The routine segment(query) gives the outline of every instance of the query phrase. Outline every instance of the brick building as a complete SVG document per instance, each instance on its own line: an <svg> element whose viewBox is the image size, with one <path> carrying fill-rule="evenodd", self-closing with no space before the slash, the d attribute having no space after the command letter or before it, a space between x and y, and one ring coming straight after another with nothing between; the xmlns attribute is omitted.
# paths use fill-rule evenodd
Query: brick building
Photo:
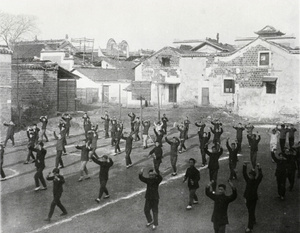
<svg viewBox="0 0 300 233"><path fill-rule="evenodd" d="M0 141L4 140L6 133L6 127L4 127L2 123L5 121L7 122L11 120L11 61L12 51L7 48L8 47L0 46Z"/></svg>
<svg viewBox="0 0 300 233"><path fill-rule="evenodd" d="M30 63L12 64L12 118L17 122L27 122L43 114L51 115L56 113L58 111L63 112L76 110L75 100L76 96L76 80L77 76L60 67L55 63L36 62L34 63Z"/></svg>
<svg viewBox="0 0 300 233"><path fill-rule="evenodd" d="M268 118L272 118L280 116L299 116L300 97L299 66L299 50L258 37L250 43L232 53L221 56L207 57L206 73L201 82L200 95L203 88L206 88L209 92L209 103L214 106L221 107L228 107L240 115L248 117Z"/></svg>

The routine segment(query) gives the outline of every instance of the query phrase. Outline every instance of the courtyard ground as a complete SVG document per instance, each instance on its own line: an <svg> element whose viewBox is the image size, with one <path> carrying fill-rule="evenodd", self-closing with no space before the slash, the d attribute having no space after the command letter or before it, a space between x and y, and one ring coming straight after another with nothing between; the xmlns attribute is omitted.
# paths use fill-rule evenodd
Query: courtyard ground
<svg viewBox="0 0 300 233"><path fill-rule="evenodd" d="M146 221L143 212L145 184L139 181L138 174L142 167L152 167L152 160L145 157L151 149L143 150L140 142L135 142L132 157L134 166L127 170L125 166L124 140L121 144L122 154L114 156L113 149L110 145L110 139L103 139L103 122L100 118L102 110L96 109L89 112L92 122L99 124L99 138L97 153L100 155L107 154L111 156L115 163L110 172L110 178L108 184L111 198L98 204L93 200L97 197L99 189L98 166L92 162L87 165L92 178L78 183L80 162L80 152L74 147L83 137L81 113L76 115L72 121L71 137L68 141L67 149L68 155L62 157L66 166L62 171L66 179L62 201L68 211L68 216L59 217L60 211L57 207L51 222L47 223L43 221L47 216L52 198L52 184L48 182L48 190L44 191L34 192L34 183L33 176L35 172L34 164L22 165L27 155L26 146L26 135L23 130L17 134L17 146L13 148L9 142L5 152L4 169L10 179L1 182L1 232L26 232L110 232L116 233L151 232L145 225ZM190 212L185 209L188 199L188 191L187 184L182 184L182 177L188 165L188 159L192 157L198 161L197 168L202 163L198 145L197 127L190 125L190 138L186 143L188 150L178 156L178 176L171 177L171 169L169 155L169 144L163 143L164 158L161 167L163 182L160 187L159 224L157 232L173 233L198 232L210 233L214 231L210 220L213 208L213 202L205 194L205 186L209 181L208 168L201 168L200 188L198 190L199 203ZM257 206L257 223L253 232L265 232L292 233L299 232L299 179L296 180L295 189L291 192L287 191L286 198L283 202L277 199L277 190L275 178L275 164L271 162L269 150L269 139L266 133L267 125L273 125L277 122L256 123L252 121L262 137L259 147L258 160L263 170L264 177L259 189L259 200ZM219 109L205 108L196 108L190 109L177 108L161 110L170 119L168 136L178 135L178 131L173 126L174 122L182 121L187 114L192 123L202 118L209 124L211 117L220 117L224 125L224 133L222 137L222 145L225 150L220 160L218 183L227 183L229 175L228 161L225 146L225 139L229 136L232 140L236 137L232 125L241 121L245 123L244 119ZM238 180L233 182L238 191L238 198L230 205L228 210L230 223L227 227L227 232L238 233L243 232L247 222L247 210L242 196L245 187L245 183L242 177L242 167L243 161L249 161L249 149L247 145L246 134L244 133L243 151L238 164ZM50 119L48 130L50 137L50 142L46 143L47 150L45 175L54 168L55 156L55 141L52 135L52 131L57 129L58 117ZM122 109L122 118L125 124L125 133L130 131L128 112L133 111L139 116L139 109ZM152 121L158 118L155 108L144 108L143 117ZM111 115L119 115L119 109L112 107L107 109ZM228 187L227 194L231 193Z"/></svg>

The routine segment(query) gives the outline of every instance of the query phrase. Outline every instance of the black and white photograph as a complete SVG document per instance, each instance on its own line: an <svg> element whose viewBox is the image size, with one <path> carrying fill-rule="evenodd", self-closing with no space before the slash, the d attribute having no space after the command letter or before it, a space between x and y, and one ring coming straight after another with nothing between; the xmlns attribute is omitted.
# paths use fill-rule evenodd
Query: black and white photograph
<svg viewBox="0 0 300 233"><path fill-rule="evenodd" d="M38 0L0 0L0 154L1 173L0 182L0 233L8 233L214 233L300 233L300 13L300 0Z"/></svg>

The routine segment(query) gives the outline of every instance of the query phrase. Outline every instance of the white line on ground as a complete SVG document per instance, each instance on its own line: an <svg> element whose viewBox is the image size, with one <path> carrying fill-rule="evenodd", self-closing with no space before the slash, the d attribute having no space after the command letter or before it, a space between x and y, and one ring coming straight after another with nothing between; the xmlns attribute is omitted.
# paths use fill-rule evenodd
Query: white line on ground
<svg viewBox="0 0 300 233"><path fill-rule="evenodd" d="M96 208L91 208L79 213L72 216L68 218L61 220L51 224L46 225L42 227L32 231L29 233L34 233L43 231L55 226L60 225L64 223L69 222L78 217L97 211L109 205L115 204L116 203L122 200L124 200L132 198L146 191L146 188L143 188L128 195L117 199L106 203L100 206L94 207ZM160 186L166 184L171 181L181 178L185 175L185 171L184 173L181 173L176 176L171 177L161 182ZM220 158L219 161L225 160L228 159L228 155L227 157ZM203 170L207 168L207 166L203 167L201 167L200 170Z"/></svg>
<svg viewBox="0 0 300 233"><path fill-rule="evenodd" d="M6 176L6 179L9 179L14 177L20 174L19 173L19 172L15 170L10 168L6 168L6 170L10 170L14 173L12 175L8 176Z"/></svg>

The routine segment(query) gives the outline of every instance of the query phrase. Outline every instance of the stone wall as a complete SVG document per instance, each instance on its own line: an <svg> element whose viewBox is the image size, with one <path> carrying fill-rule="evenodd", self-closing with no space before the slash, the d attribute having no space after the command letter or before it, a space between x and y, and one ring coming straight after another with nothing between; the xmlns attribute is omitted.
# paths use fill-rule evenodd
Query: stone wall
<svg viewBox="0 0 300 233"><path fill-rule="evenodd" d="M41 67L34 67L23 65L15 65L14 63L12 71L12 112L14 121L18 122L20 119L22 124L26 124L26 123L38 118L41 115L49 115L54 114L57 110L57 90L58 86L57 77L57 68L45 69ZM21 118L18 116L21 115ZM18 106L20 107L18 110Z"/></svg>
<svg viewBox="0 0 300 233"><path fill-rule="evenodd" d="M6 132L6 127L4 127L2 123L5 121L8 122L11 120L11 54L9 53L1 53L1 50L0 53L0 139L2 142L5 138Z"/></svg>

